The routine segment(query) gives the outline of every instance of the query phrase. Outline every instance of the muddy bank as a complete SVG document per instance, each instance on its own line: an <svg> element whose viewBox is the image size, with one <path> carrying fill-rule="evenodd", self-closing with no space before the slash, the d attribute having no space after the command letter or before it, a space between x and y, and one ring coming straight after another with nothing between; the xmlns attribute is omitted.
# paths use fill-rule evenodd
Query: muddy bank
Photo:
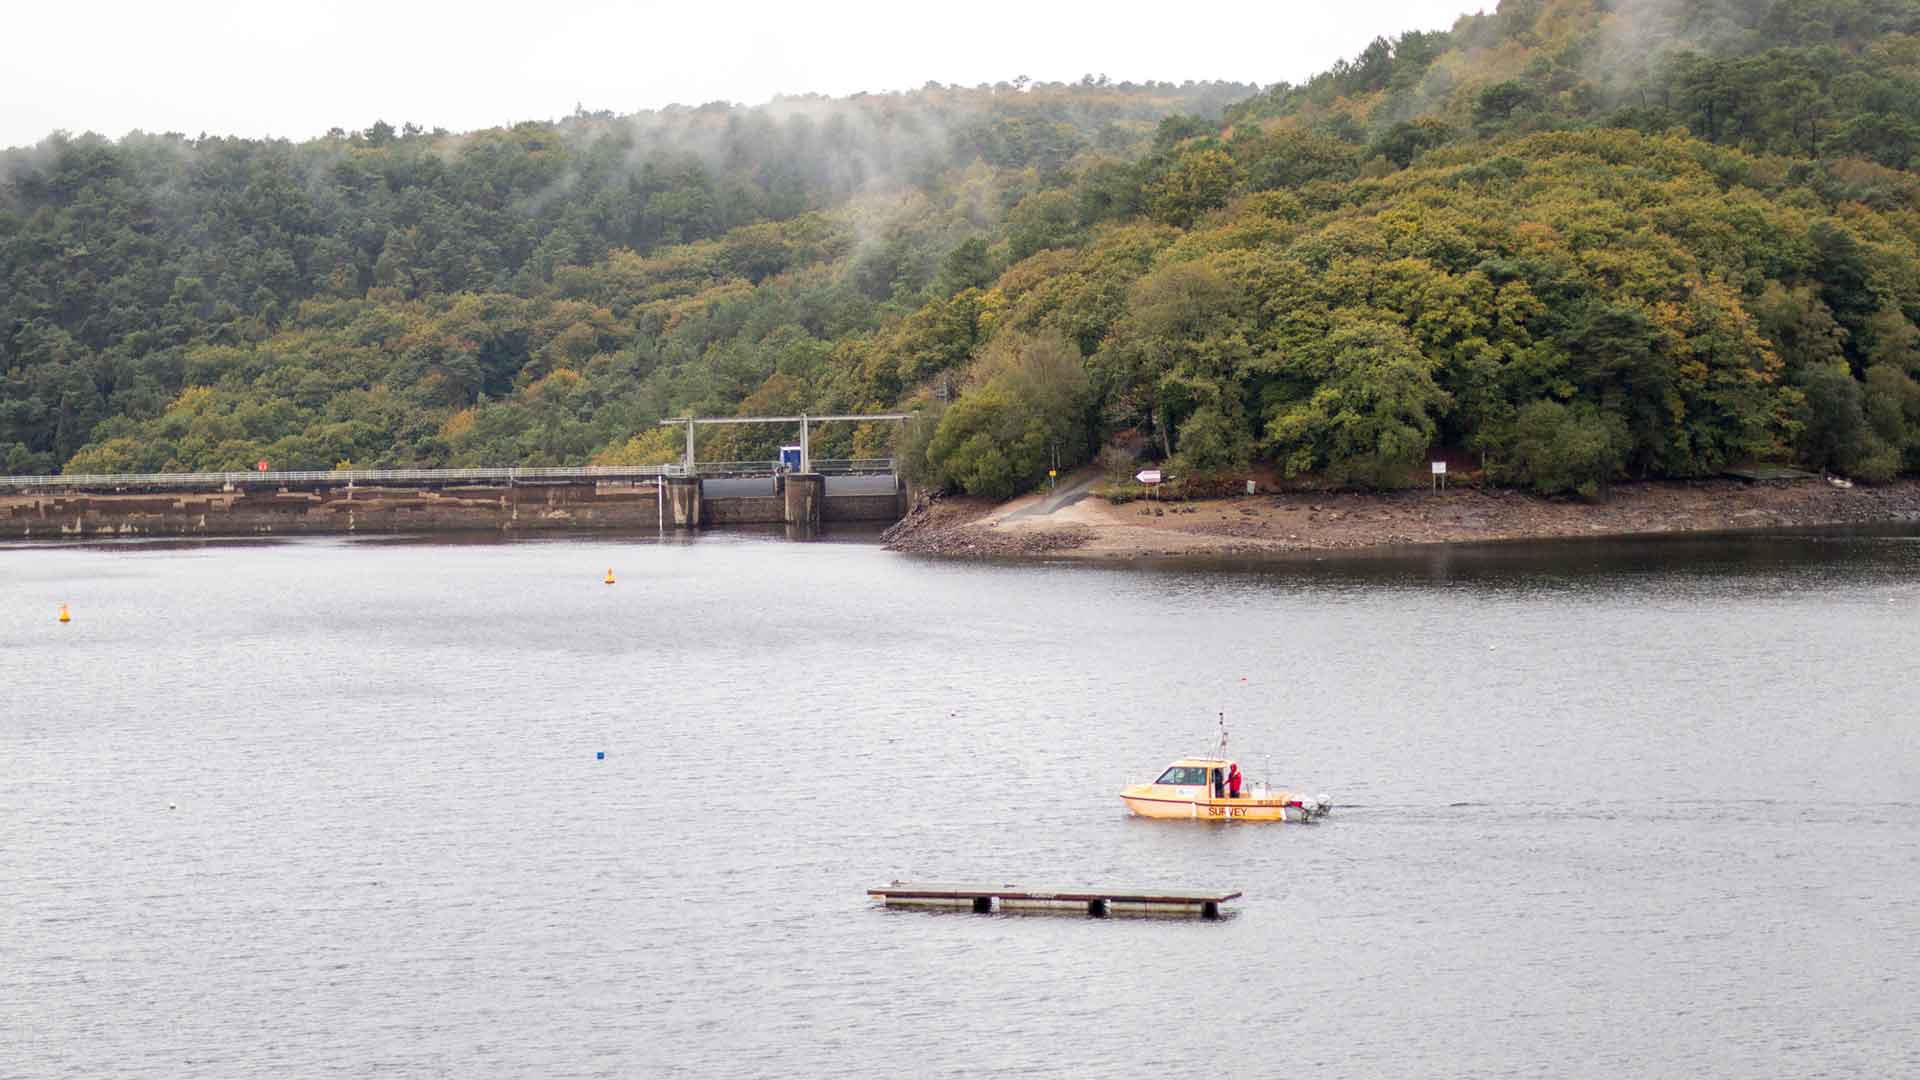
<svg viewBox="0 0 1920 1080"><path fill-rule="evenodd" d="M883 539L892 550L958 557L1061 557L1115 559L1359 549L1399 545L1911 522L1920 524L1920 480L1870 488L1837 489L1819 481L1757 482L1717 479L1693 482L1621 484L1604 503L1546 498L1514 490L1459 488L1441 492L1267 494L1206 501L1112 505L1092 497L1043 513L1036 513L1034 496L1000 506L967 499L922 499Z"/></svg>

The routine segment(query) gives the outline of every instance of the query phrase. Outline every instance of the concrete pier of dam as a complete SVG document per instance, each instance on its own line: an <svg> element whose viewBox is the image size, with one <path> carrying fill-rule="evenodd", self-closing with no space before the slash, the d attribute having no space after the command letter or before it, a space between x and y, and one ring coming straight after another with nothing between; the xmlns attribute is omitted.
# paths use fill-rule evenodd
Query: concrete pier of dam
<svg viewBox="0 0 1920 1080"><path fill-rule="evenodd" d="M837 524L891 524L906 514L906 489L892 473L851 477L793 474L714 484L728 493L709 491L709 482L728 478L693 475L626 477L553 475L564 470L545 470L536 478L448 475L439 478L422 469L406 479L359 481L322 473L256 479L242 475L195 485L178 476L144 484L133 478L62 483L58 477L36 478L40 483L12 483L0 477L0 539L98 537L492 531L506 533L667 530L784 525L805 534ZM739 493L741 487L765 488L765 493Z"/></svg>

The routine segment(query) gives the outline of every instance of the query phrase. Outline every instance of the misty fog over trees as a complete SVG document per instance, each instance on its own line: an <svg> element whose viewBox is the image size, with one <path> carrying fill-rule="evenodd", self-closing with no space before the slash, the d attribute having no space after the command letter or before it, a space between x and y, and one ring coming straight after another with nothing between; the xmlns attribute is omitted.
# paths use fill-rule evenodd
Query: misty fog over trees
<svg viewBox="0 0 1920 1080"><path fill-rule="evenodd" d="M1616 476L1698 477L1747 460L1789 461L1879 481L1920 466L1920 0L1509 0L1444 32L1387 37L1302 85L1029 83L571 118L459 135L379 124L310 141L64 136L0 154L0 467L9 472L328 467L666 461L677 453L661 416L923 409L910 429L828 431L821 453L897 454L922 481L1001 497L1125 433L1191 472L1259 463L1337 484L1400 485L1435 446L1477 451L1496 480L1589 493ZM703 456L769 457L782 432L715 433Z"/></svg>

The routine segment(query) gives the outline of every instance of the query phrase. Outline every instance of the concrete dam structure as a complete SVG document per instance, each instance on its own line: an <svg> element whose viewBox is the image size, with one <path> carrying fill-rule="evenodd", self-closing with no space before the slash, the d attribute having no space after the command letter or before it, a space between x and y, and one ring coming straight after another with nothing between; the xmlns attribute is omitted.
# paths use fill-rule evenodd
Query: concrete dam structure
<svg viewBox="0 0 1920 1080"><path fill-rule="evenodd" d="M803 535L838 524L890 524L905 515L906 491L888 462L863 463L862 472L686 474L677 467L548 469L384 470L87 476L0 477L0 538L448 532L534 533L585 530L683 530L735 526L787 526Z"/></svg>

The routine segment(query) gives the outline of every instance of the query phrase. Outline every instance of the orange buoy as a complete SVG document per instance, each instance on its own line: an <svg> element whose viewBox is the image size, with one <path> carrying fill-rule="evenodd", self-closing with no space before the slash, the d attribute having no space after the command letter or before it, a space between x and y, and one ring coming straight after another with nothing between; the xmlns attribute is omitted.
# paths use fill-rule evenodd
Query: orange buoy
<svg viewBox="0 0 1920 1080"><path fill-rule="evenodd" d="M604 581L608 585L612 585L616 583L614 574L612 568L608 568Z"/></svg>
<svg viewBox="0 0 1920 1080"><path fill-rule="evenodd" d="M59 610L58 621L61 623L69 623L71 619L67 603L62 603Z"/></svg>

